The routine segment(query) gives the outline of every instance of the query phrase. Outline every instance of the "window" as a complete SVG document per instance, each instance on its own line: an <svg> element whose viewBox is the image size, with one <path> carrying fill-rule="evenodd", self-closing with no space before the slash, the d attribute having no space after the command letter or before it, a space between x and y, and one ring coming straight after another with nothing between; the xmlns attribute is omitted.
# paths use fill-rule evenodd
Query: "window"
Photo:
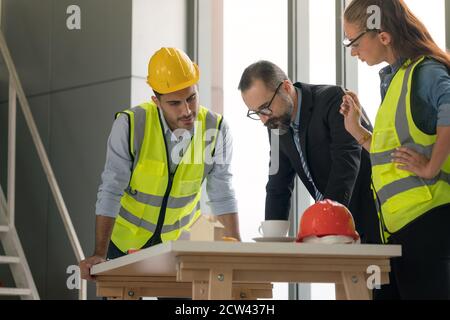
<svg viewBox="0 0 450 320"><path fill-rule="evenodd" d="M309 2L310 10L310 42L309 46L310 50L310 83L315 84L336 84L336 33L335 0L318 0Z"/></svg>
<svg viewBox="0 0 450 320"><path fill-rule="evenodd" d="M233 164L234 184L239 204L240 226L243 241L252 241L251 239L259 236L258 231L259 223L264 220L265 198L265 187L267 182L269 158L269 146L267 130L260 122L251 120L246 117L247 109L237 88L242 74L245 68L252 63L262 59L274 62L287 72L288 63L287 10L287 0L225 0L224 6L224 116L230 127L234 140ZM275 285L274 299L288 299L287 284Z"/></svg>
<svg viewBox="0 0 450 320"><path fill-rule="evenodd" d="M314 0L309 2L310 38L310 42L309 46L310 50L310 69L309 82L313 84L336 84L336 9L335 5L336 1L332 0ZM334 284L324 284L311 284L311 290L310 295L312 300L331 300L335 299L335 288ZM311 198L311 204L313 203Z"/></svg>

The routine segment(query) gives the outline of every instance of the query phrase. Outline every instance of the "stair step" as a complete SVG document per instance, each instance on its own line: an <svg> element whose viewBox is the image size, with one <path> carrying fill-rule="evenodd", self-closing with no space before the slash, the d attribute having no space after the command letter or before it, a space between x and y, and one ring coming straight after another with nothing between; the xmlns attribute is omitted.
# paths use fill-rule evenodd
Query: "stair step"
<svg viewBox="0 0 450 320"><path fill-rule="evenodd" d="M16 264L20 263L20 259L19 257L9 256L0 256L0 264Z"/></svg>
<svg viewBox="0 0 450 320"><path fill-rule="evenodd" d="M0 225L0 233L3 232L5 233L9 231L9 227L4 225Z"/></svg>
<svg viewBox="0 0 450 320"><path fill-rule="evenodd" d="M0 296L24 296L31 295L31 289L23 288L6 288L0 287Z"/></svg>

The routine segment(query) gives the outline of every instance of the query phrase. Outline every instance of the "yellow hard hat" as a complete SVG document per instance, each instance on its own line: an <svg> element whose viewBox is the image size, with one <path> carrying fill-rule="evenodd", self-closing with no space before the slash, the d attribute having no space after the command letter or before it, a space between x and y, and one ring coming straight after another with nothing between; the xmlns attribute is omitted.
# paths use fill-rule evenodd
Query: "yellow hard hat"
<svg viewBox="0 0 450 320"><path fill-rule="evenodd" d="M176 48L161 48L150 59L148 67L148 75L147 82L153 90L161 94L167 94L187 88L195 84L199 81L199 69L197 65L193 63L186 53Z"/></svg>

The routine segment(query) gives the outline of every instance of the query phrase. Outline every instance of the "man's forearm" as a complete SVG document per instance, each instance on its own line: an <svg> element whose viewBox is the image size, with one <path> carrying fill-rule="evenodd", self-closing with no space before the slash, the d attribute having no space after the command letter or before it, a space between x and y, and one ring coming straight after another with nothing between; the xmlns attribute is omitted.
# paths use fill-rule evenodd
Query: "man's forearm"
<svg viewBox="0 0 450 320"><path fill-rule="evenodd" d="M218 220L223 224L225 228L224 232L224 236L228 237L232 237L235 238L240 241L239 223L238 214L236 213L229 213L231 214L227 214L218 216Z"/></svg>
<svg viewBox="0 0 450 320"><path fill-rule="evenodd" d="M94 255L106 258L109 243L114 225L116 219L109 217L96 215L96 237L95 250Z"/></svg>

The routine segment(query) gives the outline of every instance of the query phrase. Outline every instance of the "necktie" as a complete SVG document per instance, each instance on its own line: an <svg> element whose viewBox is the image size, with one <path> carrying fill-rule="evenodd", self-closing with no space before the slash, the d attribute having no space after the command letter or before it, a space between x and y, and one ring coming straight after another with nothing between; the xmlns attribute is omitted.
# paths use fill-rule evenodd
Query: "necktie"
<svg viewBox="0 0 450 320"><path fill-rule="evenodd" d="M299 138L299 127L295 125L292 125L294 133L294 140L298 151L300 156L301 162L302 167L307 178L310 181L314 188L316 202L321 201L325 198L317 188L313 180L306 161L301 148Z"/></svg>

